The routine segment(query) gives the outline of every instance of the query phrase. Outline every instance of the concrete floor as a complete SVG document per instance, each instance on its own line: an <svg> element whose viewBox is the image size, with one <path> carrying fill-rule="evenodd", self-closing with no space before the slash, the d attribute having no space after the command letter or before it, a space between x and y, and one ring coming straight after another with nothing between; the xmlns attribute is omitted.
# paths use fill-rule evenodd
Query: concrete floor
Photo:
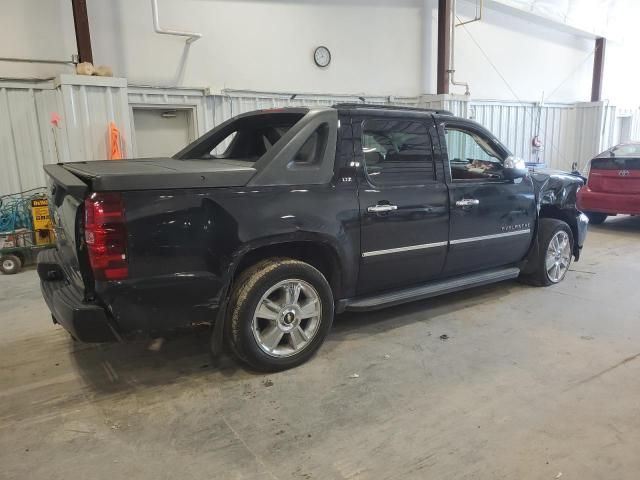
<svg viewBox="0 0 640 480"><path fill-rule="evenodd" d="M181 479L553 479L638 478L640 434L640 218L621 217L591 228L584 255L562 285L544 289L508 282L374 313L340 316L325 346L311 362L295 370L273 375L256 375L239 368L228 358L217 368L210 366L205 337L193 335L167 341L159 352L148 350L148 341L122 345L83 345L73 343L63 330L52 325L38 289L35 270L0 278L0 479L126 478Z"/></svg>

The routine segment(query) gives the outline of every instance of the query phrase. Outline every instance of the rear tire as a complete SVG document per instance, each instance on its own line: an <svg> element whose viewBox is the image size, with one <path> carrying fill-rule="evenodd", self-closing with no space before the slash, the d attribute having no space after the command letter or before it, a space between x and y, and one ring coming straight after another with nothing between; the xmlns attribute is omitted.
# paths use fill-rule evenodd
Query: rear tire
<svg viewBox="0 0 640 480"><path fill-rule="evenodd" d="M603 223L605 223L604 222L608 216L608 214L599 212L585 212L586 215L589 219L589 223L595 225L599 225Z"/></svg>
<svg viewBox="0 0 640 480"><path fill-rule="evenodd" d="M573 237L571 229L567 223L557 219L547 218L542 218L539 222L538 233L537 231L539 249L538 253L528 260L532 263L533 270L529 274L521 275L521 279L526 283L538 286L547 286L559 283L563 280L571 264L573 253Z"/></svg>
<svg viewBox="0 0 640 480"><path fill-rule="evenodd" d="M0 269L3 273L8 275L17 273L21 270L22 266L22 262L21 262L20 258L14 255L5 255L0 260Z"/></svg>
<svg viewBox="0 0 640 480"><path fill-rule="evenodd" d="M304 363L319 349L330 329L334 314L334 301L330 286L323 274L311 265L297 260L286 258L271 258L260 262L246 270L237 279L229 304L230 317L227 326L227 336L231 347L236 356L257 371L278 371L288 369Z"/></svg>

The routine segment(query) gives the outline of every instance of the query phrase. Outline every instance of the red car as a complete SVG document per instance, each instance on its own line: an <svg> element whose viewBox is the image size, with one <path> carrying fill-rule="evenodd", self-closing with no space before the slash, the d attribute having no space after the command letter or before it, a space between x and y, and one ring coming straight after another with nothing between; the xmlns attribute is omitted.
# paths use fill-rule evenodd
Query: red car
<svg viewBox="0 0 640 480"><path fill-rule="evenodd" d="M617 145L593 158L588 165L588 180L586 186L579 190L577 197L577 207L586 214L592 224L602 224L607 217L619 214L628 214L635 215L640 214L640 142Z"/></svg>

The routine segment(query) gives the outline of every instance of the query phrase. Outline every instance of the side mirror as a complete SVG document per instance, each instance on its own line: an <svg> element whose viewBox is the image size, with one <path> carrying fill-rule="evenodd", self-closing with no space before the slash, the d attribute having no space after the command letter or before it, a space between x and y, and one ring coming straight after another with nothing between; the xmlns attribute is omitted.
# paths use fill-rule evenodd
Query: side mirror
<svg viewBox="0 0 640 480"><path fill-rule="evenodd" d="M528 170L525 163L523 159L513 156L509 156L504 162L503 169L503 175L505 179L512 180L525 177L528 175Z"/></svg>

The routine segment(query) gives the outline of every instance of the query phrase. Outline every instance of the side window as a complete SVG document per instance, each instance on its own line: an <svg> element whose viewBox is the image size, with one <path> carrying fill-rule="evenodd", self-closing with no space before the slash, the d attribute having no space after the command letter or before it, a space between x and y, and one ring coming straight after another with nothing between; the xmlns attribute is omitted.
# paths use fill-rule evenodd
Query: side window
<svg viewBox="0 0 640 480"><path fill-rule="evenodd" d="M365 171L370 181L377 185L412 185L433 182L435 178L435 170L431 144L426 125L419 122L396 119L373 119L364 121L362 143L364 157Z"/></svg>
<svg viewBox="0 0 640 480"><path fill-rule="evenodd" d="M295 166L313 166L321 162L325 152L329 132L329 128L327 124L323 124L310 136L295 155L292 161Z"/></svg>
<svg viewBox="0 0 640 480"><path fill-rule="evenodd" d="M227 151L233 140L237 134L237 131L233 131L235 132L230 133L226 138L219 143L210 151L209 156L214 157L220 157L224 155Z"/></svg>
<svg viewBox="0 0 640 480"><path fill-rule="evenodd" d="M209 155L210 157L229 158L241 156L254 160L262 155L272 147L289 128L284 127L272 126L268 126L260 129L246 129L233 131L212 149ZM234 144L237 138L238 143Z"/></svg>
<svg viewBox="0 0 640 480"><path fill-rule="evenodd" d="M486 139L476 133L452 127L445 127L445 135L452 180L503 179L503 160Z"/></svg>

